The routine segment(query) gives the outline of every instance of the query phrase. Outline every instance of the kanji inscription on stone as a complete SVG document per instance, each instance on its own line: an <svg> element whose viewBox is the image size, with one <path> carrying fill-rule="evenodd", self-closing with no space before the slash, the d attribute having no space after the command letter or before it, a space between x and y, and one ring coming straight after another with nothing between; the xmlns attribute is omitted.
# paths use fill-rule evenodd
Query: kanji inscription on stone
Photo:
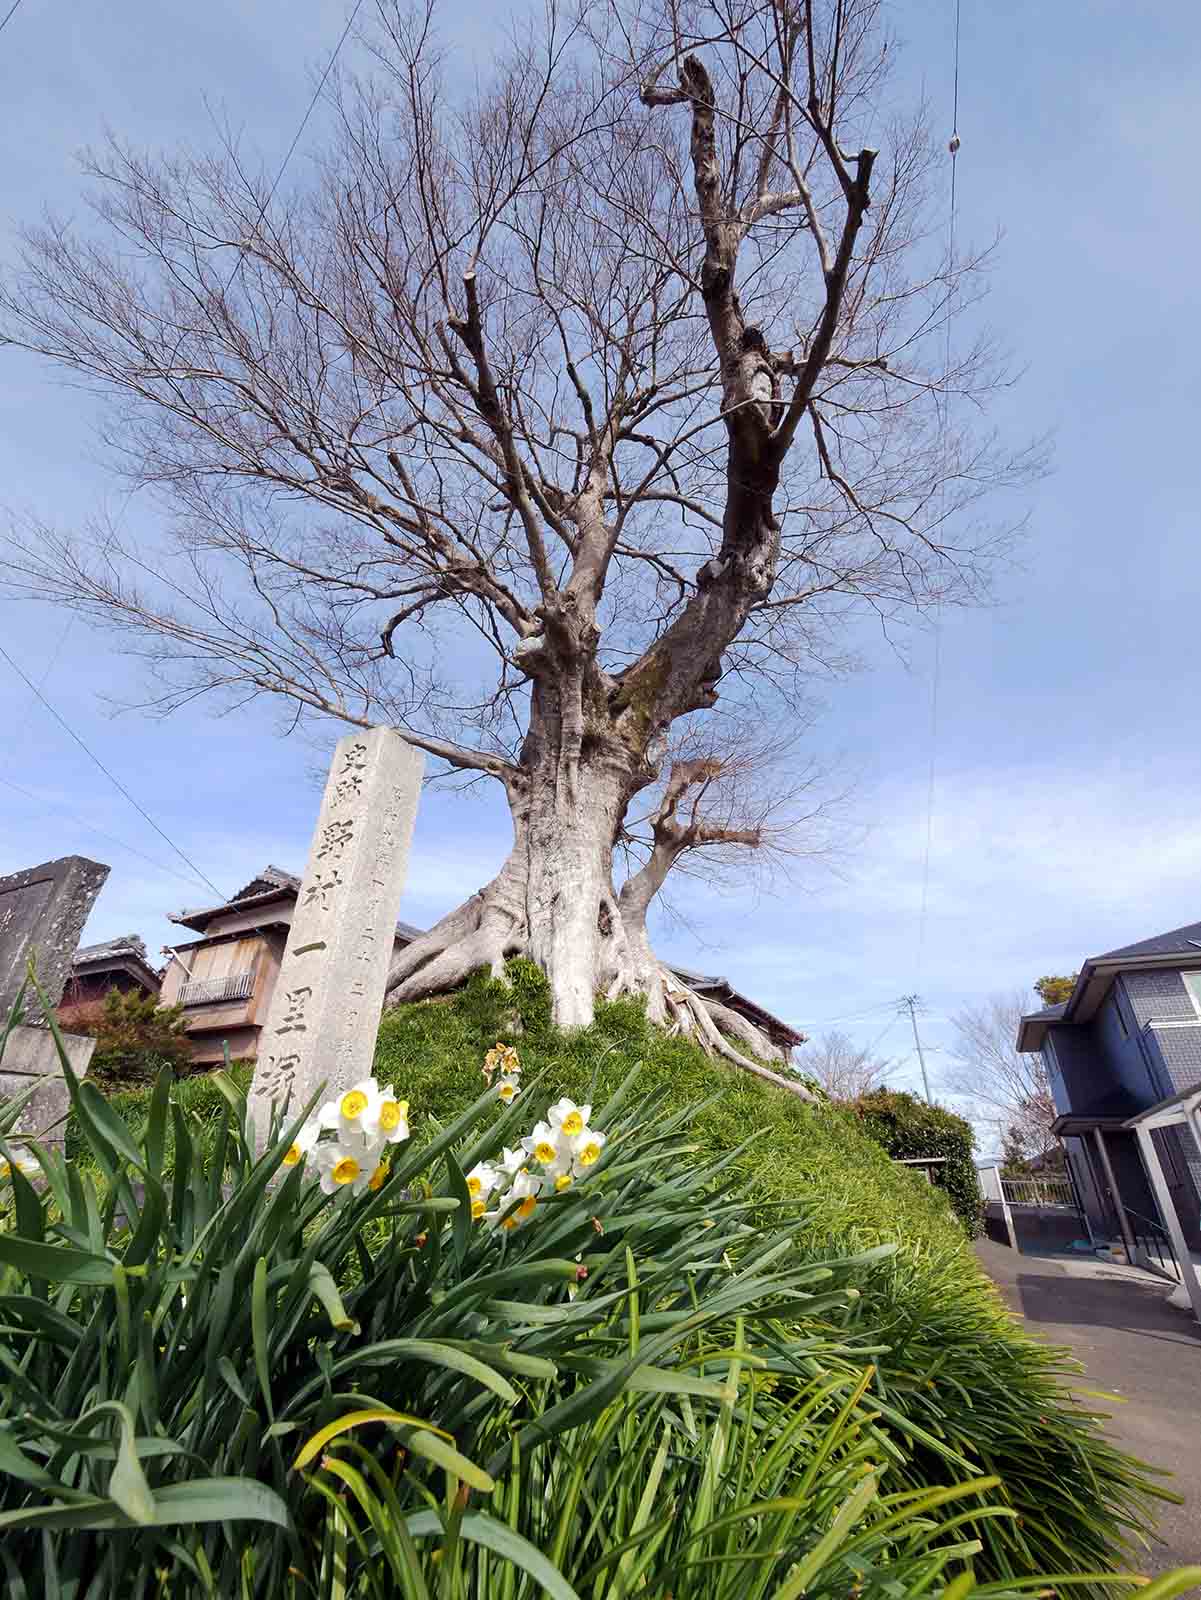
<svg viewBox="0 0 1201 1600"><path fill-rule="evenodd" d="M392 730L381 728L343 738L336 748L267 1021L262 1035L249 1101L260 1141L267 1136L273 1107L295 1116L322 1083L330 1098L371 1072L423 771L423 757Z"/></svg>

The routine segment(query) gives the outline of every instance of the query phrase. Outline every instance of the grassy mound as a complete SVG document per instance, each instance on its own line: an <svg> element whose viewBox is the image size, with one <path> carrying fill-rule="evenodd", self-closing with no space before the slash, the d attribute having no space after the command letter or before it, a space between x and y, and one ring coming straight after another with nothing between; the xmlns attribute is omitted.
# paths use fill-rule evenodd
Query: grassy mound
<svg viewBox="0 0 1201 1600"><path fill-rule="evenodd" d="M1138 1558L1139 1539L1123 1558L1120 1541L1144 1525L1152 1479L1104 1439L1096 1416L1067 1395L1063 1381L1080 1371L1070 1355L1032 1341L1018 1328L971 1252L965 1231L942 1192L891 1161L848 1111L808 1104L736 1070L717 1065L687 1042L666 1037L631 1003L601 1004L593 1028L566 1038L553 1032L541 976L525 963L512 965L512 991L479 976L453 999L403 1007L385 1016L376 1052L376 1075L399 1086L417 1113L429 1112L446 1123L479 1093L481 1053L498 1039L518 1042L528 1079L549 1068L556 1088L579 1099L604 1100L639 1062L645 1091L663 1090L672 1109L715 1096L692 1125L703 1158L745 1146L736 1163L756 1199L805 1217L801 1248L815 1259L894 1241L900 1248L872 1277L858 1306L859 1327L878 1343L876 1400L909 1458L903 1473L912 1487L952 1483L973 1472L997 1473L1018 1518L980 1525L987 1546L978 1566L995 1578L1056 1571L1112 1570Z"/></svg>
<svg viewBox="0 0 1201 1600"><path fill-rule="evenodd" d="M835 1329L815 1318L810 1331L817 1342L854 1337L856 1352L876 1359L870 1392L873 1414L896 1444L893 1487L915 1490L955 1485L983 1474L996 1474L1015 1517L973 1521L972 1534L985 1542L975 1568L983 1580L1135 1569L1150 1496L1158 1492L1144 1469L1106 1443L1096 1416L1069 1397L1063 1380L1079 1370L1067 1355L1031 1341L1014 1323L971 1253L965 1232L943 1193L889 1159L849 1111L811 1105L705 1057L694 1047L650 1027L636 1004L600 1005L593 1027L566 1039L551 1028L545 986L535 968L515 962L510 990L479 976L453 999L403 1007L384 1018L374 1070L413 1105L415 1144L435 1138L480 1095L482 1053L498 1039L519 1044L530 1113L537 1116L549 1092L603 1104L635 1067L640 1092L661 1097L665 1117L707 1099L688 1134L697 1151L674 1159L697 1164L738 1151L733 1164L763 1216L803 1220L791 1249L812 1260L848 1255L885 1242L899 1247L867 1275L850 1319ZM206 1079L181 1083L178 1091L197 1127L220 1113L220 1094ZM132 1092L109 1101L133 1125L145 1116L149 1096Z"/></svg>

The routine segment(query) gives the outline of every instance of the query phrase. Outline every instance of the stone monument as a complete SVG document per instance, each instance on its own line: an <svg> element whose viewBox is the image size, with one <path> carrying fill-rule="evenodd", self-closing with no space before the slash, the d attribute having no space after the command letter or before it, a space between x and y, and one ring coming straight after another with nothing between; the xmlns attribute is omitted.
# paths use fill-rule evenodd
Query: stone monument
<svg viewBox="0 0 1201 1600"><path fill-rule="evenodd" d="M388 728L343 737L337 744L259 1050L248 1104L261 1142L266 1140L273 1108L294 1116L323 1083L331 1096L371 1073L423 770L423 756Z"/></svg>
<svg viewBox="0 0 1201 1600"><path fill-rule="evenodd" d="M110 868L79 856L68 856L0 878L0 1026L6 1023L26 979L30 957L51 1012L60 1003L85 922ZM10 1032L0 1060L0 1099L7 1099L37 1081L38 1086L18 1120L13 1137L34 1135L56 1144L63 1143L69 1098L55 1044L36 996L28 991L22 1004L22 1018ZM64 1045L73 1070L82 1077L95 1047L94 1038L64 1033Z"/></svg>

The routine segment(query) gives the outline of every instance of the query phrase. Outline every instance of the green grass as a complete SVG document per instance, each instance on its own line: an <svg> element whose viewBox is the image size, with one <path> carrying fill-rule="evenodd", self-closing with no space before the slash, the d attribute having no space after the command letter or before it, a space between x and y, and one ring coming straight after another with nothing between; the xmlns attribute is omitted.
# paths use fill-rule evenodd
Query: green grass
<svg viewBox="0 0 1201 1600"><path fill-rule="evenodd" d="M896 1490L946 1489L983 1473L999 1477L1001 1502L1017 1514L979 1524L978 1575L996 1581L1045 1572L1111 1571L1138 1560L1154 1478L1107 1443L1097 1417L1069 1396L1065 1383L1078 1369L1066 1354L1034 1342L1017 1326L977 1264L961 1225L941 1192L889 1160L849 1111L812 1105L704 1057L695 1047L652 1028L634 1003L600 1005L593 1027L566 1038L550 1029L544 988L535 970L517 963L511 991L479 976L453 999L400 1008L382 1022L375 1072L413 1104L415 1142L430 1138L479 1097L482 1052L498 1039L518 1043L528 1080L546 1068L555 1092L603 1104L634 1068L640 1092L661 1097L665 1115L710 1099L690 1126L697 1152L676 1161L701 1163L739 1150L733 1170L744 1182L761 1220L800 1221L790 1249L805 1260L831 1259L888 1242L899 1247L864 1279L845 1332L875 1357L869 1399L900 1455L892 1481ZM179 1085L198 1128L218 1111L219 1096L201 1080ZM145 1115L146 1097L134 1094L114 1102L131 1124Z"/></svg>
<svg viewBox="0 0 1201 1600"><path fill-rule="evenodd" d="M479 1092L481 1052L498 1039L516 1042L529 1073L553 1066L555 1083L573 1097L603 1100L636 1064L641 1087L679 1109L721 1089L721 1097L691 1124L702 1159L747 1145L735 1164L762 1205L779 1203L805 1220L797 1248L814 1260L894 1241L900 1248L870 1278L858 1307L858 1326L884 1346L877 1359L876 1395L907 1453L909 1487L949 1485L976 1471L997 1473L1017 1520L986 1524L981 1567L997 1579L1036 1572L1113 1566L1122 1535L1137 1536L1146 1504L1131 1484L1151 1485L1106 1439L1096 1416L1068 1397L1065 1383L1080 1371L1068 1353L1034 1342L1019 1328L979 1265L946 1196L917 1175L893 1164L851 1113L828 1105L815 1106L704 1056L696 1047L650 1026L635 1003L600 1004L593 1027L565 1039L550 1029L540 978L525 963L513 964L514 994L479 975L454 999L399 1008L383 1020L376 1055L377 1076L400 1086L414 1107L452 1118Z"/></svg>

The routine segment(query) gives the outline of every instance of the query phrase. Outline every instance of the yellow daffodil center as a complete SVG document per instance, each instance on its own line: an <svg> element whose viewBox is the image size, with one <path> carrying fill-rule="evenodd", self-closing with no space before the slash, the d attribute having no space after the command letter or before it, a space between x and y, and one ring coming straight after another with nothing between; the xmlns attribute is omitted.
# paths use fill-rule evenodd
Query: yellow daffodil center
<svg viewBox="0 0 1201 1600"><path fill-rule="evenodd" d="M510 1084L502 1084L499 1089L499 1097L503 1100L507 1101L512 1099L516 1091L514 1085Z"/></svg>
<svg viewBox="0 0 1201 1600"><path fill-rule="evenodd" d="M368 1103L367 1097L362 1091L352 1090L342 1097L340 1108L341 1116L347 1120L355 1120L367 1109Z"/></svg>
<svg viewBox="0 0 1201 1600"><path fill-rule="evenodd" d="M503 1219L501 1223L501 1227L506 1230L511 1230L517 1226L517 1216L508 1216Z"/></svg>
<svg viewBox="0 0 1201 1600"><path fill-rule="evenodd" d="M564 1117L562 1124L563 1132L571 1137L582 1133L584 1124L582 1114L577 1110L573 1110Z"/></svg>
<svg viewBox="0 0 1201 1600"><path fill-rule="evenodd" d="M400 1103L394 1100L387 1100L382 1103L379 1118L380 1128L387 1132L393 1131L399 1126L402 1116Z"/></svg>
<svg viewBox="0 0 1201 1600"><path fill-rule="evenodd" d="M571 1186L573 1179L571 1175L567 1173L563 1173L558 1176L555 1181L555 1186L556 1192L561 1192Z"/></svg>
<svg viewBox="0 0 1201 1600"><path fill-rule="evenodd" d="M477 1220L484 1216L486 1206L486 1202L480 1198L472 1200L471 1207L471 1214L473 1219Z"/></svg>
<svg viewBox="0 0 1201 1600"><path fill-rule="evenodd" d="M543 1164L551 1164L556 1158L557 1152L553 1144L544 1140L535 1146L534 1154L537 1161Z"/></svg>
<svg viewBox="0 0 1201 1600"><path fill-rule="evenodd" d="M588 1142L578 1154L577 1158L581 1165L588 1166L595 1163L600 1155L600 1146L593 1142Z"/></svg>
<svg viewBox="0 0 1201 1600"><path fill-rule="evenodd" d="M387 1178L389 1170L389 1163L385 1161L380 1163L376 1168L369 1181L368 1186L370 1190L377 1191Z"/></svg>
<svg viewBox="0 0 1201 1600"><path fill-rule="evenodd" d="M469 1176L466 1181L469 1194L473 1197L479 1196L482 1192L482 1182L478 1176Z"/></svg>
<svg viewBox="0 0 1201 1600"><path fill-rule="evenodd" d="M11 1174L12 1169L11 1164L7 1161L3 1161L0 1165L0 1179L7 1179Z"/></svg>
<svg viewBox="0 0 1201 1600"><path fill-rule="evenodd" d="M298 1145L294 1144L291 1146L283 1159L283 1166L291 1166L297 1164L301 1158L302 1153Z"/></svg>
<svg viewBox="0 0 1201 1600"><path fill-rule="evenodd" d="M528 1218L533 1212L537 1203L536 1197L532 1195L528 1195L518 1204L516 1215L522 1219Z"/></svg>
<svg viewBox="0 0 1201 1600"><path fill-rule="evenodd" d="M343 1185L353 1182L360 1174L360 1165L356 1159L350 1156L343 1156L333 1168L331 1175L334 1182L339 1185Z"/></svg>

